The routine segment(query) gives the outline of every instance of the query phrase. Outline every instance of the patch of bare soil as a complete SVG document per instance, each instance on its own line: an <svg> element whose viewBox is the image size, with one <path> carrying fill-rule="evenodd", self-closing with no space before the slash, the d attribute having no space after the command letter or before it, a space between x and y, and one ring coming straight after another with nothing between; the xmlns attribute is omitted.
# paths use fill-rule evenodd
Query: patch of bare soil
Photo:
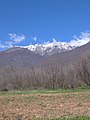
<svg viewBox="0 0 90 120"><path fill-rule="evenodd" d="M86 115L90 116L90 92L77 92L75 93L66 93L42 94L18 95L0 96L0 120L34 120L36 118L42 118L46 120L53 118L58 118L62 116L76 116L81 115L79 116Z"/></svg>

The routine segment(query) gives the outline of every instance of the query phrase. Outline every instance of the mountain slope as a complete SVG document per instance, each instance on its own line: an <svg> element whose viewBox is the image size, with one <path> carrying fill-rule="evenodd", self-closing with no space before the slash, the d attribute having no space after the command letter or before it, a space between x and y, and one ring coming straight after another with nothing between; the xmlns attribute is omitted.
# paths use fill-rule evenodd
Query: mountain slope
<svg viewBox="0 0 90 120"><path fill-rule="evenodd" d="M43 58L43 57L38 54L34 53L31 51L27 49L18 47L13 47L15 48L11 48L5 51L1 52L0 53L0 66L3 66L1 67L6 66L10 66L10 65L14 66L18 65L19 66L31 66L39 63Z"/></svg>
<svg viewBox="0 0 90 120"><path fill-rule="evenodd" d="M55 65L62 65L66 66L74 63L79 61L79 59L83 56L90 56L90 42L85 45L79 47L72 50L61 53L53 54L54 55L50 56L46 59L44 59L44 60L41 64L40 62L40 66L45 67L43 66L53 65L57 64Z"/></svg>
<svg viewBox="0 0 90 120"><path fill-rule="evenodd" d="M54 54L51 55L46 57L47 56L42 56L39 54L29 50L27 48L23 48L17 47L11 48L5 51L1 52L0 53L0 67L11 66L9 65L16 66L16 65L19 66L26 67L30 67L34 66L35 68L48 66L51 65L56 65L54 64L61 65L65 65L65 66L73 63L79 60L81 56L85 55L87 55L85 54L90 55L90 41L88 44L81 46L72 50L71 50L64 52L58 53L58 49L56 46L55 48L57 48L57 49L52 49L55 50L56 50Z"/></svg>

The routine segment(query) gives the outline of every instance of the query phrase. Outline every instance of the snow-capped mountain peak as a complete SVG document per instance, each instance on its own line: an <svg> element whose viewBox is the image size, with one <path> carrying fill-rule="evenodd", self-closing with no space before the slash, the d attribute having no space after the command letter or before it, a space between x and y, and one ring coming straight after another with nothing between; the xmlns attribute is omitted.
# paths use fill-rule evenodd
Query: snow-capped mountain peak
<svg viewBox="0 0 90 120"><path fill-rule="evenodd" d="M46 42L42 43L44 44L40 44L38 43L33 45L33 44L27 46L23 46L21 47L26 48L36 53L39 53L41 55L49 55L49 56L53 54L62 52L71 50L77 48L75 47L79 47L88 43L89 41L90 43L90 33L86 32L82 32L80 36L79 37L75 36L72 38L74 39L68 42L64 42L56 41L55 37L54 39L53 37L53 42L48 42L50 41Z"/></svg>
<svg viewBox="0 0 90 120"><path fill-rule="evenodd" d="M53 42L46 42L43 44L39 44L24 46L24 48L26 48L36 53L39 53L41 55L49 55L49 56L53 54L62 52L71 50L77 48L75 47L79 47L88 43L90 40L81 40L83 39L79 40L75 41L75 40L68 42L59 42L54 40Z"/></svg>

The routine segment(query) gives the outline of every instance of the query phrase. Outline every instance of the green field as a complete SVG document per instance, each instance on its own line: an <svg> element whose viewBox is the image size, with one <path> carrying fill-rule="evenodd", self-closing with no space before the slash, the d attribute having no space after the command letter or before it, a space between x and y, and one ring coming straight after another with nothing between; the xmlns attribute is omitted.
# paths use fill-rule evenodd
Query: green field
<svg viewBox="0 0 90 120"><path fill-rule="evenodd" d="M84 89L78 88L80 89L70 90L64 90L60 89L54 90L39 90L21 91L14 91L4 92L0 92L0 120L90 120L90 89Z"/></svg>
<svg viewBox="0 0 90 120"><path fill-rule="evenodd" d="M90 89L84 88L79 88L75 89L74 90L72 89L66 89L68 90L62 89L56 89L54 90L52 89L53 90L49 89L37 90L28 90L22 91L24 90L20 91L17 90L16 92L15 90L13 91L4 92L0 92L0 96L3 95L12 95L25 94L45 94L58 93L65 93L69 92L67 93L71 92L69 93L74 92L72 93L77 92L90 92Z"/></svg>

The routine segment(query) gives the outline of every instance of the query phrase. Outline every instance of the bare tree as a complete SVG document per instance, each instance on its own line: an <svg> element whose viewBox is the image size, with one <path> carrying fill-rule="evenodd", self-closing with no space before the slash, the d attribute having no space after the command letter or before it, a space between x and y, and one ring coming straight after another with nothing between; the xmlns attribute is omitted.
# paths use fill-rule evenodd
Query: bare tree
<svg viewBox="0 0 90 120"><path fill-rule="evenodd" d="M77 66L79 66L78 69L78 74L80 78L82 81L83 82L89 87L90 87L90 73L88 67L88 60L84 57L82 57L82 58L79 65Z"/></svg>

